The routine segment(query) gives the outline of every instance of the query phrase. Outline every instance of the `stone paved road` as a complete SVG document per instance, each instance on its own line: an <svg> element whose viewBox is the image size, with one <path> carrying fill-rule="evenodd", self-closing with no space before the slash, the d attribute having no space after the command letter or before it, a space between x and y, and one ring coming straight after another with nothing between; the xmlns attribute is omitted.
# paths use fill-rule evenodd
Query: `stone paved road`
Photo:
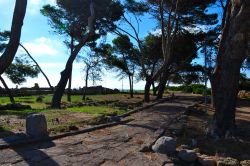
<svg viewBox="0 0 250 166"><path fill-rule="evenodd" d="M143 111L132 115L127 118L134 118L135 120L127 124L112 127L88 133L71 136L56 140L52 142L47 142L21 147L10 149L0 150L0 165L39 165L43 166L58 165L82 165L93 166L97 165L106 166L118 165L125 166L151 166L163 165L169 160L166 155L158 154L149 152L145 153L139 152L142 144L150 140L155 131L161 126L165 125L174 117L185 110L185 107L194 103L193 98L184 97L174 101L162 103Z"/></svg>

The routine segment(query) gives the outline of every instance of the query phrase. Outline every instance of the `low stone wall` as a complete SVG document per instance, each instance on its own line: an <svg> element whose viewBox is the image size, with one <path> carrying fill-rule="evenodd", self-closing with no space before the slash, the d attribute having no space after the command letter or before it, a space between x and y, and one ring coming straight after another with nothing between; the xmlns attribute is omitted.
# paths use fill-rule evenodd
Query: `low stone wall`
<svg viewBox="0 0 250 166"><path fill-rule="evenodd" d="M38 95L42 95L53 94L53 91L49 88L42 88L36 87L34 88L29 88L11 89L13 96L25 96ZM119 93L119 90L115 89L111 89L100 86L97 86L93 87L88 87L86 91L87 96L88 95L95 94L108 94ZM81 89L72 89L71 92L72 95L81 95L83 94L84 88L79 88ZM8 95L7 91L3 88L0 87L0 97L7 96L9 96ZM66 88L65 93L67 93L67 89Z"/></svg>

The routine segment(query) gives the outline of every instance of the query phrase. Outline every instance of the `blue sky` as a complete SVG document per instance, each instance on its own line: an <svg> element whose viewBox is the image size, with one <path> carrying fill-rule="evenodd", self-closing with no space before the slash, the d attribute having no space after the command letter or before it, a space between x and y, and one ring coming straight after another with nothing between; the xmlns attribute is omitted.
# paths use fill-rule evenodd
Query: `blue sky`
<svg viewBox="0 0 250 166"><path fill-rule="evenodd" d="M46 18L40 14L40 10L44 4L49 4L54 5L56 0L28 0L28 4L25 18L24 23L22 30L21 42L28 50L31 54L37 61L48 76L53 86L56 86L60 78L60 72L64 69L67 59L69 55L69 52L63 43L63 37L53 33L50 27ZM0 0L0 31L6 30L10 30L13 12L14 8L15 0ZM101 85L106 87L122 89L122 82L116 77L116 73L109 71L105 71L103 77L103 81L96 84ZM74 63L72 87L77 88L84 86L84 77L83 70L84 66L80 63ZM145 16L142 20L140 27L140 37L146 36L149 32L153 32L155 30L156 24L154 20L149 17L151 16ZM37 83L42 87L48 87L47 83L41 74L39 74L38 78L33 78L35 79L28 78L28 81L22 84L21 87L30 87ZM134 85L135 89L144 89L144 82L142 81ZM128 80L124 78L123 83L124 90L129 88ZM10 87L14 87L17 85L12 84L6 77L4 77L6 81ZM107 41L112 41L113 35L108 35ZM23 49L19 47L18 53L20 54L24 53ZM215 8L211 8L210 11L214 12ZM196 61L201 63L202 58Z"/></svg>
<svg viewBox="0 0 250 166"><path fill-rule="evenodd" d="M53 33L48 23L46 18L40 14L40 10L44 4L55 4L55 0L28 0L27 10L22 31L21 42L28 50L31 54L38 62L42 68L48 76L53 86L56 86L60 78L60 72L63 70L68 57L69 53L67 49L64 45L62 36L57 36L59 35ZM14 8L15 0L0 0L0 30L10 30L13 12ZM105 86L105 87L122 89L122 81L119 81L116 77L116 73L109 71L108 72L104 72L103 81L96 84ZM74 63L72 87L76 88L84 86L84 75L82 71L84 66L80 63ZM48 86L44 78L39 73L39 77L34 79L28 78L28 81L22 84L21 87L30 87L37 83L42 87L46 87ZM147 17L141 25L141 29L140 32L141 36L145 36L148 32L152 31L155 24L151 19ZM135 89L144 89L144 82L140 82L135 84ZM123 85L124 89L128 89L129 85L127 79L123 79ZM4 77L6 81L10 87L14 87L17 85L12 84L6 77ZM112 34L107 37L108 42L112 40ZM18 53L20 54L25 52L19 47Z"/></svg>

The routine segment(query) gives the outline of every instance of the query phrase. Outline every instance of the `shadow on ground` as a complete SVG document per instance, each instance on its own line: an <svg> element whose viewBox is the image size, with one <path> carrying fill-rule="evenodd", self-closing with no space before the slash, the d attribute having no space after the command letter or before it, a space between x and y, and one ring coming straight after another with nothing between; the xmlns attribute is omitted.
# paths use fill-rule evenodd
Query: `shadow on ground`
<svg viewBox="0 0 250 166"><path fill-rule="evenodd" d="M208 112L208 115L201 110L205 109L201 107L197 107L190 112L187 119L187 123L185 126L183 131L178 139L178 144L181 145L185 144L186 145L192 145L192 139L197 139L197 144L196 148L199 148L200 153L215 156L231 157L235 158L239 160L250 160L250 119L239 119L238 116L236 120L237 130L237 134L236 138L225 139L221 140L215 140L206 136L206 130L213 117L213 112ZM246 111L240 111L244 113Z"/></svg>
<svg viewBox="0 0 250 166"><path fill-rule="evenodd" d="M48 142L40 144L39 147L34 146L34 144L24 145L22 145L10 147L8 153L14 153L15 155L16 156L8 160L7 159L9 165L9 163L14 164L19 164L38 165L48 165L59 166L59 164L55 161L48 155L44 152L41 150L53 147L56 145L51 141L48 141ZM23 134L16 134L12 133L10 137L6 137L1 139L1 142L4 143L10 144L19 140L27 139L29 138L27 135ZM0 158L4 159L9 154L3 153L1 155L0 153ZM8 161L11 160L13 161ZM5 163L0 163L3 164Z"/></svg>

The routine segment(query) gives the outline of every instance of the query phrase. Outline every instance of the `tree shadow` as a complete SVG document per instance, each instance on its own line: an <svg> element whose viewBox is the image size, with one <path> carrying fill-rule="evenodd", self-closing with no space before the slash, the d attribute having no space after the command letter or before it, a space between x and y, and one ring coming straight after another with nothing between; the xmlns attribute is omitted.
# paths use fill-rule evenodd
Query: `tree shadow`
<svg viewBox="0 0 250 166"><path fill-rule="evenodd" d="M222 139L217 140L206 135L207 124L209 124L212 115L200 114L198 110L193 110L188 116L187 122L183 129L183 133L178 138L178 143L192 146L192 138L197 140L197 148L199 148L201 154L206 154L214 156L231 157L235 158L239 160L249 160L250 158L249 151L250 153L250 119L247 120L243 119L236 119L237 130L236 131L236 138L232 138Z"/></svg>
<svg viewBox="0 0 250 166"><path fill-rule="evenodd" d="M7 151L9 152L4 156L7 158L1 158L1 160L0 165L2 161L3 162L9 164L13 164L13 161L15 164L19 163L24 162L28 164L29 165L49 165L58 166L60 165L47 154L40 149L45 149L50 148L55 146L55 145L52 141L48 141L33 143L29 144L28 145L26 141L31 138L30 137L24 134L14 134L13 132L13 136L2 138L2 143L5 142L6 144L10 144L9 150L11 148L14 152ZM12 153L16 153L22 158L19 158L15 155ZM7 163L10 162L11 160L11 163ZM3 153L5 152L0 152Z"/></svg>
<svg viewBox="0 0 250 166"><path fill-rule="evenodd" d="M155 131L157 129L154 127L149 126L151 125L136 124L122 124L122 125L131 127L135 127L147 129L153 131Z"/></svg>
<svg viewBox="0 0 250 166"><path fill-rule="evenodd" d="M238 108L243 107L250 107L250 100L248 99L238 99L237 102L237 107L240 107Z"/></svg>

